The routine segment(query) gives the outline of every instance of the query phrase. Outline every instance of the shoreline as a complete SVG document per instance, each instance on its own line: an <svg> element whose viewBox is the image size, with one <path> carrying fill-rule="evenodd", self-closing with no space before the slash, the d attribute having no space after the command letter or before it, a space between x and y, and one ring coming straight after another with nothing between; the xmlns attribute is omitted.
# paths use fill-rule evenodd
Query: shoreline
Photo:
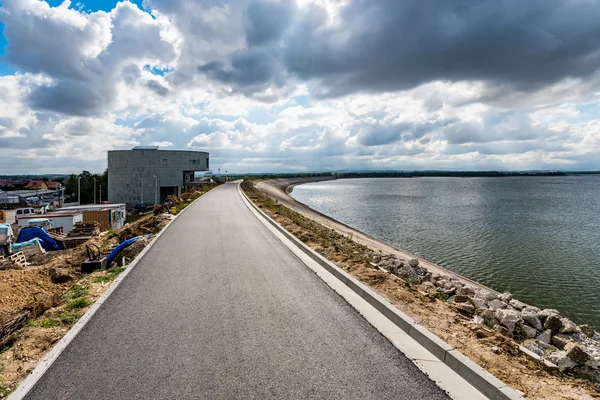
<svg viewBox="0 0 600 400"><path fill-rule="evenodd" d="M420 257L418 257L406 250L394 247L387 243L357 229L352 227L314 209L298 200L291 195L294 187L307 183L313 183L340 179L338 177L330 176L323 176L321 177L297 178L288 178L264 180L257 183L257 188L303 215L320 223L345 235L350 235L352 239L374 250L395 255L407 259L411 259L415 258L419 260L419 264L425 267L430 272L448 276L480 289L486 290L499 295L501 293L487 286Z"/></svg>
<svg viewBox="0 0 600 400"><path fill-rule="evenodd" d="M331 180L314 178L308 180L298 179L281 179L248 183L243 189L254 204L290 234L388 300L399 310L502 381L525 394L526 398L562 400L577 398L588 399L596 398L600 389L600 334L587 324L579 326L553 309L540 309L520 301L507 292L499 294L482 285L430 263L406 257L405 253L322 214L294 199L286 188L308 182ZM437 266L442 273L432 273L429 266Z"/></svg>

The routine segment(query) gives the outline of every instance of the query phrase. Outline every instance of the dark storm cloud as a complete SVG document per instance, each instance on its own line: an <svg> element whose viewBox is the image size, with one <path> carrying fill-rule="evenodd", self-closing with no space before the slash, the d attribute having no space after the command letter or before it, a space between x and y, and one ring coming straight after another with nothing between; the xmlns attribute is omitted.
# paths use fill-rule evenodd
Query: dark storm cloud
<svg viewBox="0 0 600 400"><path fill-rule="evenodd" d="M250 49L235 53L230 66L222 61L205 65L198 70L221 82L241 86L252 84L257 78L264 84L276 71L283 70L304 79L315 79L318 84L312 94L324 97L342 95L354 92L381 92L408 89L427 82L439 80L449 81L480 80L492 85L506 85L520 91L532 91L569 77L587 77L600 68L600 1L530 0L443 0L353 0L343 7L336 23L328 25L326 12L315 5L299 9L285 9L294 14L291 18L284 12L275 12L280 3L262 1L248 5L246 16L246 36ZM264 44L265 51L257 53L253 48ZM288 20L290 27L284 27Z"/></svg>
<svg viewBox="0 0 600 400"><path fill-rule="evenodd" d="M409 88L433 80L481 80L493 83L507 83L520 90L531 90L557 81L569 76L584 77L598 70L600 63L600 1L531 0L527 1L507 0L480 1L468 0L378 0L355 0L342 10L340 23L333 28L303 30L286 38L286 63L289 69L303 78L323 78L321 95L340 95L358 90L371 91L386 91Z"/></svg>
<svg viewBox="0 0 600 400"><path fill-rule="evenodd" d="M250 47L263 45L275 40L278 40L288 26L295 10L294 3L289 1L277 2L270 0L252 1L247 8L245 21L246 41Z"/></svg>
<svg viewBox="0 0 600 400"><path fill-rule="evenodd" d="M227 84L232 84L240 86L249 86L267 83L272 79L275 72L275 62L268 54L261 50L249 50L251 51L240 52L233 55L230 65L220 61L216 61L210 62L198 67L199 71L204 73L211 78Z"/></svg>
<svg viewBox="0 0 600 400"><path fill-rule="evenodd" d="M29 105L35 109L55 111L70 115L76 115L80 116L91 115L100 112L108 105L112 102L112 98L114 94L112 87L108 86L103 88L93 86L89 82L69 79L65 79L49 86L42 86L38 87L32 91L28 99Z"/></svg>

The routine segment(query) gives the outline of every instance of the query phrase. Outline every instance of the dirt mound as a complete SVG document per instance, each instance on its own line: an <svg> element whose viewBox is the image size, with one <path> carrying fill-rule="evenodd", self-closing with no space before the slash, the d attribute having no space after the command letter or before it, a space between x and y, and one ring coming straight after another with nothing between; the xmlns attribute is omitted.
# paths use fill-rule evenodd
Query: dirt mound
<svg viewBox="0 0 600 400"><path fill-rule="evenodd" d="M131 238L148 234L155 234L162 230L171 219L169 215L163 214L158 215L148 215L134 222L128 224L118 232L117 236L118 236L120 242Z"/></svg>
<svg viewBox="0 0 600 400"><path fill-rule="evenodd" d="M146 237L148 238L143 238L138 240L131 245L125 249L119 254L119 258L125 257L129 261L133 260L138 254L142 252L143 249L147 246L151 239L151 237Z"/></svg>

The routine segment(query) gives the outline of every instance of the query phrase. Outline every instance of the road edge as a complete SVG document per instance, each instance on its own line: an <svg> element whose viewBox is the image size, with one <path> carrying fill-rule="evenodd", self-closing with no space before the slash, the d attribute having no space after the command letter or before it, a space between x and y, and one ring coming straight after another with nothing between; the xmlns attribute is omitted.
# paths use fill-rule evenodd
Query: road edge
<svg viewBox="0 0 600 400"><path fill-rule="evenodd" d="M44 356L30 373L9 396L7 400L20 400L24 398L47 371L83 328L117 288L153 246L156 242L175 220L185 213L194 203L204 196L204 195L197 198L172 219L167 224L146 247L142 250L119 276L115 279L111 285L93 304L86 312L69 330L55 346Z"/></svg>
<svg viewBox="0 0 600 400"><path fill-rule="evenodd" d="M313 260L323 267L351 290L364 299L395 325L430 352L442 362L464 379L484 395L493 400L509 400L524 399L519 393L478 365L398 309L381 296L307 246L266 214L249 199L238 184L238 192L248 207L251 207L298 248Z"/></svg>

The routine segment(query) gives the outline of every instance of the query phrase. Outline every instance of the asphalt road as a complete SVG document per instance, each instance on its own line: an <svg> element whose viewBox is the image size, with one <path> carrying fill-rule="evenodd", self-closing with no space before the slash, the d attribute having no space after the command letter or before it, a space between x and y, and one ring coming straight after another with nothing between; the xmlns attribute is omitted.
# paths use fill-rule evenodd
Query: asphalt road
<svg viewBox="0 0 600 400"><path fill-rule="evenodd" d="M240 198L235 184L229 183L209 192L173 223L28 394L28 399L305 399L446 399L446 395L342 299L305 266L252 215Z"/></svg>

